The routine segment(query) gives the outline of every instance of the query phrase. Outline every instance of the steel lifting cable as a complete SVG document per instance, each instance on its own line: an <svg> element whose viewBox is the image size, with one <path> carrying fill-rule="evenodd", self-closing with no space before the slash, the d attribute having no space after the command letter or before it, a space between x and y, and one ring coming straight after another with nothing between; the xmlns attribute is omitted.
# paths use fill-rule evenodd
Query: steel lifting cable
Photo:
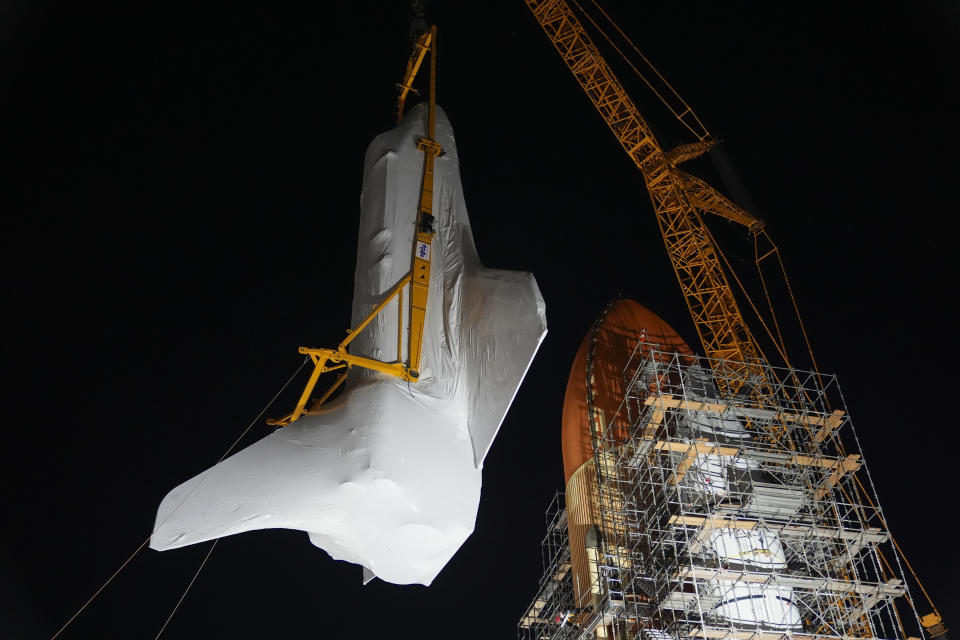
<svg viewBox="0 0 960 640"><path fill-rule="evenodd" d="M694 111L679 93L640 50L630 38L596 1L592 0L593 3L610 24L614 27L620 36L624 38L634 51L657 76L677 99L685 110L679 114L665 99L664 103L671 112L701 140L712 137L706 127ZM698 133L682 119L688 112L701 129L702 133Z"/></svg>
<svg viewBox="0 0 960 640"><path fill-rule="evenodd" d="M859 475L854 473L851 478L856 486L853 489L857 498L862 497L874 511L882 526L889 536L890 541L896 552L895 559L902 559L920 590L935 614L940 618L940 613L932 599L888 525L881 511L873 501ZM877 546L876 550L882 563L890 573L894 573L893 569L881 548ZM869 519L862 505L855 510L862 524L866 527ZM840 455L846 457L846 448L840 438L835 438L834 442ZM851 504L857 503L842 485L838 488ZM906 634L895 605L893 600L895 612L902 631ZM917 616L916 608L911 602L911 608Z"/></svg>
<svg viewBox="0 0 960 640"><path fill-rule="evenodd" d="M772 248L762 256L759 255L758 234L754 235L754 255L756 267L764 287L764 291L771 306L771 312L776 323L776 318L773 312L769 294L767 293L766 284L761 267L761 262L771 255L776 255L782 277L792 304L793 310L802 334L808 354L819 384L823 386L822 375L818 366L806 328L800 312L798 303L788 276L779 248L764 228L760 232ZM776 330L780 333L779 326Z"/></svg>
<svg viewBox="0 0 960 640"><path fill-rule="evenodd" d="M577 0L570 0L620 56L624 61L674 116L682 124L695 136L701 141L712 137L703 123L693 110L659 71L639 49L619 26L596 1L592 0L593 4L618 33L631 47L635 52L681 104L684 110L679 113L670 102L636 66L616 44L613 40L588 12L584 10ZM688 112L700 127L699 131L683 119Z"/></svg>
<svg viewBox="0 0 960 640"><path fill-rule="evenodd" d="M882 525L889 535L892 545L906 565L912 576L935 614L940 617L939 611L933 601L900 545L896 540L881 511L874 503L859 477L853 474L853 480L861 490L871 508L875 509L878 517ZM883 562L887 562L885 558Z"/></svg>
<svg viewBox="0 0 960 640"><path fill-rule="evenodd" d="M99 588L68 620L58 631L51 636L50 640L55 640L85 609L148 544L152 535L151 533L141 544ZM309 360L308 355L263 409L230 446L218 460L217 465L225 459L246 435L255 424L263 417L279 396L302 370ZM194 576L156 637L157 639L165 628L187 594L215 548L217 540L215 540ZM180 505L176 506L170 515L178 509Z"/></svg>
<svg viewBox="0 0 960 640"><path fill-rule="evenodd" d="M760 230L772 248L763 255L759 256L758 245L755 235L755 264L764 287L764 292L771 307L771 314L776 324L776 316L773 312L772 305L761 268L761 262L771 255L775 255L797 319L818 383L823 387L822 378L802 316L778 247L769 236L765 230ZM939 611L918 575L890 529L884 517L873 501L859 477L855 473L852 478L859 489L858 494L865 498L870 507L875 509L881 524L890 536L890 541L898 555L903 561L912 577L929 605L935 614L940 617ZM893 573L893 569L880 548L877 552L881 560L886 566L887 570ZM846 455L846 449L838 438L836 444L839 452L842 456ZM902 622L897 611L898 622L903 630ZM846 490L841 488L842 493L846 494ZM779 326L776 333L780 333Z"/></svg>
<svg viewBox="0 0 960 640"><path fill-rule="evenodd" d="M148 536L141 544L121 565L106 581L71 617L50 639L53 640L59 636L73 621L106 587L148 543L151 536Z"/></svg>
<svg viewBox="0 0 960 640"><path fill-rule="evenodd" d="M768 336L789 370L795 381L799 382L788 356L778 343L747 290L730 263L726 256L720 249L715 239L707 226L701 221L705 234L717 253L722 259L727 271L732 277L738 286L741 293L749 304L751 309ZM787 443L781 442L778 436L771 434L776 442L792 450L796 450L796 445L791 438ZM754 344L761 358L766 363L770 362L759 344ZM768 370L778 384L782 383L774 369L768 366Z"/></svg>
<svg viewBox="0 0 960 640"><path fill-rule="evenodd" d="M180 598L168 616L160 630L156 635L154 640L158 640L172 619L179 607L182 603L209 559L220 538L216 538L207 553L197 570L188 584Z"/></svg>
<svg viewBox="0 0 960 640"><path fill-rule="evenodd" d="M673 114L677 115L664 97L623 52L606 32L594 19L589 13L584 10L577 0L571 0L572 3L605 39L629 66L634 72ZM700 136L681 119L681 121L693 133L699 137Z"/></svg>
<svg viewBox="0 0 960 640"><path fill-rule="evenodd" d="M767 284L766 279L761 268L761 259L759 256L758 235L754 234L753 238L754 242L754 260L760 280L767 305L779 342L780 348L783 352L786 352L786 346L777 316Z"/></svg>
<svg viewBox="0 0 960 640"><path fill-rule="evenodd" d="M719 248L719 246L709 229L701 220L701 225L711 245L715 251L722 259L727 271L733 278L755 315L776 349L789 368L790 366L789 359L786 354L780 347L749 294L724 253ZM756 344L756 348L760 356L765 362L770 362L760 345Z"/></svg>
<svg viewBox="0 0 960 640"><path fill-rule="evenodd" d="M764 229L760 231L772 248L760 257L757 239L755 235L755 264L764 287L764 292L771 307L771 314L776 324L776 316L773 312L772 305L761 268L761 262L771 255L775 255L797 319L818 383L823 386L821 373L813 352L811 343L802 318L796 298L791 285L778 247ZM882 526L890 536L890 541L895 550L904 563L925 598L935 614L940 617L939 612L930 595L894 536L881 512L877 508L858 475L854 474L852 478L859 489L858 493L864 497L871 508L875 509ZM877 549L878 553L887 570L893 573L893 569L881 550ZM842 442L838 439L836 443L839 453L845 457L846 451ZM898 613L897 617L902 629L902 625ZM779 326L776 333L780 333Z"/></svg>

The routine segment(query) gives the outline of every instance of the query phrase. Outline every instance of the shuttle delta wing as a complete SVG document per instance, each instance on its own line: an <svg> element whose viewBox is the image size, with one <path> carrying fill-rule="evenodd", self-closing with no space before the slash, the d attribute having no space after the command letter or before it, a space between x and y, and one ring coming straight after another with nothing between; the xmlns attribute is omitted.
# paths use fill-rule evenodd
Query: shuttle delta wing
<svg viewBox="0 0 960 640"><path fill-rule="evenodd" d="M433 209L436 220L419 381L409 384L389 375L354 368L340 397L264 438L172 490L160 505L150 546L161 551L256 529L285 528L307 531L311 541L335 558L363 565L365 582L375 576L390 582L430 584L473 530L480 496L482 462L546 331L544 303L532 274L483 268L477 256L462 193L453 131L443 112L438 109L435 137L445 150L435 164ZM425 133L426 109L414 107L400 125L375 139L368 149L365 165L352 322L359 323L409 271L424 157L415 144ZM407 309L395 298L352 343L350 352L386 361L407 360L406 335L397 349L397 327L408 323Z"/></svg>
<svg viewBox="0 0 960 640"><path fill-rule="evenodd" d="M463 335L468 343L464 349L466 370L470 372L472 383L467 388L469 395L468 424L473 446L476 466L480 467L492 443L535 354L546 333L544 304L532 274L512 271L480 269L466 281L462 318L473 329ZM508 359L503 353L511 353Z"/></svg>

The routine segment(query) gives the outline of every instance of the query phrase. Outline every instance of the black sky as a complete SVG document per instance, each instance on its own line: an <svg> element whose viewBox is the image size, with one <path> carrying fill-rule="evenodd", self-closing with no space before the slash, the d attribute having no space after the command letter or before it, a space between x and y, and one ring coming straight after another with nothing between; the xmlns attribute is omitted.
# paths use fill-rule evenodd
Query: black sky
<svg viewBox="0 0 960 640"><path fill-rule="evenodd" d="M300 362L297 346L335 344L349 323L363 153L371 138L392 125L394 91L408 52L406 3L370 1L290 7L261 4L57 3L5 3L2 14L5 210L2 232L6 336L2 348L6 408L1 637L49 637L150 532L157 504L169 489L215 462ZM887 518L944 614L958 613L956 544L947 525L956 521L956 312L956 169L960 12L954 2L922 2L891 9L876 4L666 3L605 2L606 6L720 138L783 252L821 365L838 374ZM488 266L533 271L545 296L550 332L486 461L477 530L430 588L360 583L360 568L332 561L300 532L264 531L223 539L164 638L361 637L448 635L464 638L509 637L537 587L544 508L563 483L558 421L566 375L578 343L606 302L618 293L635 298L661 315L694 345L695 335L666 256L640 176L580 91L525 6L520 2L434 2L427 16L440 27L439 101L455 127L465 194L481 258ZM62 637L154 637L207 549L142 553ZM668 146L687 140L642 89L630 81L637 102ZM716 224L731 259L746 267L753 248L742 233ZM715 182L709 162L691 167ZM244 443L269 432L259 423ZM270 415L287 411L287 396Z"/></svg>

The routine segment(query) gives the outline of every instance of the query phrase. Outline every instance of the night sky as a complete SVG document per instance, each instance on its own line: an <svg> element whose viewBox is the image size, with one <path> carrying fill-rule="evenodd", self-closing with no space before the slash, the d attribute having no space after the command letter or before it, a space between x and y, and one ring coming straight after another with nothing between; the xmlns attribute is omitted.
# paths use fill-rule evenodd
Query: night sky
<svg viewBox="0 0 960 640"><path fill-rule="evenodd" d="M1 29L4 132L3 296L7 329L2 348L5 408L0 637L49 638L150 533L158 503L169 490L215 462L302 361L297 346L334 346L349 326L363 155L372 137L392 126L395 90L409 52L407 3L364 1L283 8L266 3L3 3ZM889 522L943 613L959 626L956 475L957 275L956 167L960 14L957 3L849 4L607 2L603 4L722 140L759 214L781 246L822 369L837 373ZM544 508L563 484L559 431L563 390L576 347L608 299L631 296L666 319L693 345L697 339L662 244L641 177L594 110L524 5L517 2L434 2L426 16L439 26L439 98L457 135L464 191L480 256L486 266L533 271L546 298L549 333L485 463L483 492L475 532L430 588L361 582L361 568L332 560L297 531L261 531L223 539L163 638L397 637L509 638L538 586ZM61 638L153 638L209 547L209 543L170 552L143 551ZM627 86L667 148L690 140L633 78ZM731 261L749 273L753 245L742 230L711 220ZM276 417L290 410L302 379L267 413ZM708 159L686 167L723 189ZM242 444L270 433L261 420Z"/></svg>

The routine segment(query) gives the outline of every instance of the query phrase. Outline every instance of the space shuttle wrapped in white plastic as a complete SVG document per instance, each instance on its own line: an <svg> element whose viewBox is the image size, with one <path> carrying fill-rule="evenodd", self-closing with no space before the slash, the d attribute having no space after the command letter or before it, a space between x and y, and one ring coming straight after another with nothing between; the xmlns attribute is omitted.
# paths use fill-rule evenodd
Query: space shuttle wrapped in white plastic
<svg viewBox="0 0 960 640"><path fill-rule="evenodd" d="M545 306L532 274L484 268L477 256L461 186L456 146L450 122L438 108L435 137L444 150L434 166L435 235L432 246L431 273L419 378L414 384L382 373L353 368L341 396L173 489L160 504L150 547L165 550L256 529L285 528L307 531L311 541L337 559L363 565L367 579L374 575L388 582L429 584L473 531L480 495L482 463L546 331ZM373 140L366 153L352 316L356 327L409 270L424 160L416 141L425 135L427 110L419 107L413 109L399 126ZM397 327L407 321L405 310L395 298L351 344L351 352L386 361L406 359L405 337L398 352Z"/></svg>

